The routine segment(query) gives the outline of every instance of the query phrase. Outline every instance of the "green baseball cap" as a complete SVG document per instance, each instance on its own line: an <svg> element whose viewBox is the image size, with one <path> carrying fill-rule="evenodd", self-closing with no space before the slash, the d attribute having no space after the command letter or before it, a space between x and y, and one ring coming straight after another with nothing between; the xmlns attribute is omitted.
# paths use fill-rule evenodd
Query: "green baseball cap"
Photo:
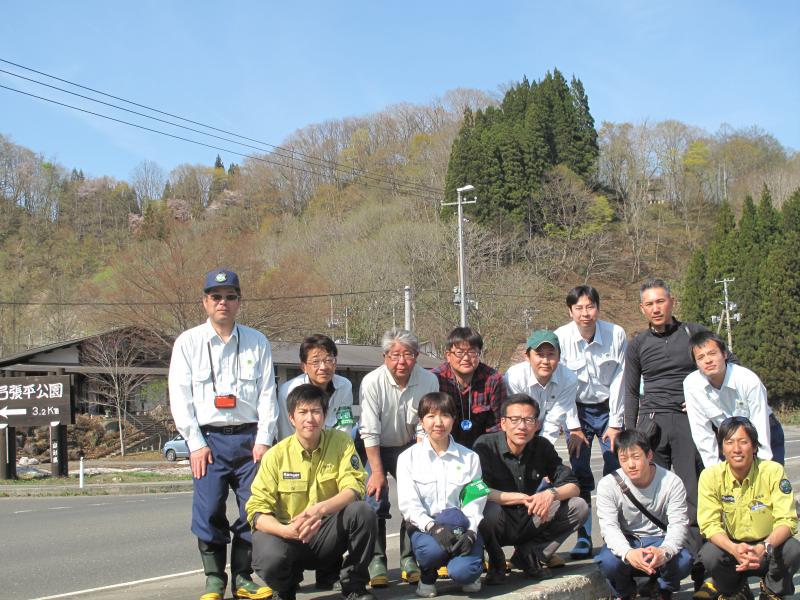
<svg viewBox="0 0 800 600"><path fill-rule="evenodd" d="M558 338L555 333L549 330L543 329L541 330L537 330L531 333L526 342L526 353L531 349L538 349L541 345L546 343L551 345L560 352L560 347Z"/></svg>

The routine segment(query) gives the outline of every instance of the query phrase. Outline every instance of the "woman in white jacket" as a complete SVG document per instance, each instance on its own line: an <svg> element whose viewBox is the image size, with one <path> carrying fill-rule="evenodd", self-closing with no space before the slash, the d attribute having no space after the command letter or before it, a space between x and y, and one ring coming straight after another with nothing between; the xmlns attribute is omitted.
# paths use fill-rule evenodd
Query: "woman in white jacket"
<svg viewBox="0 0 800 600"><path fill-rule="evenodd" d="M435 584L438 567L446 566L452 580L461 584L464 592L480 591L480 577L483 565L483 542L477 532L489 490L482 481L480 462L477 454L455 442L450 435L454 422L456 409L453 399L446 392L428 393L419 401L418 416L426 435L422 441L399 455L397 467L398 500L401 514L408 524L412 549L421 571L421 577L416 592L417 596L431 598L437 595Z"/></svg>

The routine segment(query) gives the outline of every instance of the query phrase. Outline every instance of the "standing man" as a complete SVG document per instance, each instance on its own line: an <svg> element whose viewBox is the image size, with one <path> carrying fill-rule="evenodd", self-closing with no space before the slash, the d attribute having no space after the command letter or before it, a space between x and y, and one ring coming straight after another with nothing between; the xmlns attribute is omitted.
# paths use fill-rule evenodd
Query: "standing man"
<svg viewBox="0 0 800 600"><path fill-rule="evenodd" d="M699 324L679 322L672 314L675 300L666 282L660 279L650 279L641 284L640 297L640 309L648 320L648 328L633 339L628 347L624 375L625 397L625 429L637 428L650 437L655 462L666 469L673 468L686 487L690 524L696 524L697 498L697 478L700 466L686 411L682 381L696 368L690 350L690 336L706 328ZM642 379L644 384L644 395L639 394Z"/></svg>
<svg viewBox="0 0 800 600"><path fill-rule="evenodd" d="M365 375L360 388L360 403L361 407L360 434L366 457L369 476L367 483L368 500L377 511L378 529L374 557L369 566L370 584L374 587L386 587L388 583L386 552L386 519L391 518L387 474L397 479L397 457L422 435L417 412L420 399L427 393L440 391L437 377L415 363L419 354L419 344L415 335L404 329L393 329L385 333L382 340L384 365ZM414 560L404 521L400 528L400 556L401 577L410 583L419 582L420 572Z"/></svg>
<svg viewBox="0 0 800 600"><path fill-rule="evenodd" d="M237 273L220 269L208 273L205 278L203 303L208 319L205 323L179 334L173 349L168 378L171 411L177 428L188 444L194 485L191 530L196 535L206 578L206 588L200 600L222 600L228 580L225 570L227 559L226 545L231 541L231 584L234 597L261 600L272 596L270 587L260 587L251 580L252 537L245 510L258 463L276 434L277 404L270 344L264 334L235 322L241 301L241 289ZM226 503L229 487L236 494L240 517L231 525L226 516Z"/></svg>
<svg viewBox="0 0 800 600"><path fill-rule="evenodd" d="M295 433L288 417L286 400L291 390L300 385L310 383L322 389L327 405L325 427L329 429L337 429L348 434L352 432L354 421L352 409L353 401L352 384L348 379L335 373L338 351L335 342L328 336L321 334L315 334L305 338L299 348L300 365L303 373L283 383L278 390L278 400L280 412L278 423L278 439L280 440Z"/></svg>
<svg viewBox="0 0 800 600"><path fill-rule="evenodd" d="M688 526L686 491L681 481L674 473L652 463L653 454L647 437L635 429L624 431L616 440L615 449L621 468L604 477L598 485L597 500L597 514L605 544L595 560L618 598L628 599L636 597L635 576L657 577L658 600L667 600L680 588L680 581L690 573L693 561L691 553L684 547ZM646 595L640 589L640 598Z"/></svg>
<svg viewBox="0 0 800 600"><path fill-rule="evenodd" d="M590 508L590 513L585 524L579 529L577 542L571 553L572 558L588 558L592 553L591 530L592 526L591 505L591 494L595 485L590 463L593 438L597 438L603 453L603 476L607 475L619 467L614 450L614 442L622 430L624 422L624 403L622 388L627 342L624 330L620 326L598 319L601 297L596 289L588 285L581 285L574 288L567 294L566 303L572 322L559 328L555 332L559 339L561 350L561 362L576 375L578 388L576 405L581 428L588 441L586 448L580 448L571 458L572 469L580 484L581 496Z"/></svg>
<svg viewBox="0 0 800 600"><path fill-rule="evenodd" d="M368 563L372 557L377 525L374 511L363 501L366 476L349 434L324 428L327 407L324 391L312 384L302 384L291 391L287 399L287 411L295 433L279 442L264 458L252 486L252 495L247 504L247 518L253 529L254 566L259 575L275 589L274 600L294 600L304 569L315 568L325 570L342 567L343 553L348 553L341 572L342 596L347 600L375 600L366 590Z"/></svg>
<svg viewBox="0 0 800 600"><path fill-rule="evenodd" d="M558 337L551 330L538 330L531 333L526 343L526 351L527 361L511 366L504 375L507 390L511 394L526 394L535 399L539 406L539 421L542 435L553 445L563 425L569 430L568 445L570 454L577 452L581 445L588 445L588 441L582 431L576 408L577 382L576 376L560 362L560 346Z"/></svg>
<svg viewBox="0 0 800 600"><path fill-rule="evenodd" d="M743 366L727 363L728 354L725 342L716 334L709 331L700 331L690 338L691 351L698 369L687 376L683 383L686 406L693 438L706 468L717 464L720 456L716 436L716 431L724 419L735 416L747 417L755 427L762 443L758 450L759 458L784 463L785 454L783 429L775 417L767 401L767 393L763 384L756 374Z"/></svg>
<svg viewBox="0 0 800 600"><path fill-rule="evenodd" d="M717 439L725 460L705 469L700 476L699 489L698 521L703 534L708 539L701 551L701 558L723 598L752 599L747 580L748 576L760 576L761 600L772 600L794 596L793 576L800 568L800 542L793 537L797 532L797 517L791 483L782 464L757 458L756 454L760 444L757 430L746 417L735 416L720 423Z"/></svg>
<svg viewBox="0 0 800 600"><path fill-rule="evenodd" d="M542 579L550 575L547 566L562 542L585 521L589 507L579 496L577 480L568 467L564 465L551 443L543 436L536 436L540 423L540 404L527 394L519 393L508 396L501 407L501 431L484 435L475 442L474 450L480 458L483 479L490 491L479 530L484 540L489 562L486 585L501 584L505 576L506 564L503 546L514 545L515 553L511 561L529 577ZM542 481L547 476L552 486L540 491Z"/></svg>
<svg viewBox="0 0 800 600"><path fill-rule="evenodd" d="M446 361L432 371L439 381L439 390L448 393L455 400L456 408L455 423L453 427L452 435L456 442L468 448L472 448L474 442L481 434L498 430L500 418L500 408L506 395L505 386L502 375L481 361L483 342L481 335L467 327L457 327L450 332L446 344Z"/></svg>

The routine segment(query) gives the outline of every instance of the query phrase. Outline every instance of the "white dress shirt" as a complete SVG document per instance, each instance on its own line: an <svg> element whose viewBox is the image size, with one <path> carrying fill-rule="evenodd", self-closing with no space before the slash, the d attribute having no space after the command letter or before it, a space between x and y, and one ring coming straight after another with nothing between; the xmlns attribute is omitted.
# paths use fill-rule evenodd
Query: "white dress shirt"
<svg viewBox="0 0 800 600"><path fill-rule="evenodd" d="M236 324L227 343L223 342L210 323L206 322L180 334L174 344L169 369L168 382L171 410L177 429L186 440L191 452L207 445L200 428L205 425L220 426L259 423L255 443L269 445L275 437L278 411L275 380L270 345L266 337L255 329ZM216 394L235 394L236 406L231 409L219 409L215 407L215 393L212 381L209 348L215 376Z"/></svg>
<svg viewBox="0 0 800 600"><path fill-rule="evenodd" d="M767 402L766 389L757 375L745 367L728 363L721 389L714 388L706 377L698 370L691 373L684 379L683 386L687 412L693 438L706 468L719 462L719 451L715 433L711 426L718 428L724 419L734 416L746 417L751 421L757 431L760 445L758 457L768 461L772 459L769 417L772 412Z"/></svg>
<svg viewBox="0 0 800 600"><path fill-rule="evenodd" d="M582 337L577 325L574 321L556 329L555 333L558 337L561 349L561 362L576 375L578 381L577 402L584 404L596 404L609 401L609 427L622 428L624 423L624 397L622 393L623 375L627 342L624 330L620 326L598 319L593 340L589 343Z"/></svg>
<svg viewBox="0 0 800 600"><path fill-rule="evenodd" d="M350 434L353 428L353 421L352 408L353 402L352 383L346 378L334 373L332 381L334 390L328 401L328 408L324 426L327 429L335 429ZM277 426L278 441L294 433L294 428L289 421L287 406L287 398L290 392L300 385L312 383L306 373L301 374L281 384L278 391L279 416ZM339 424L340 419L351 422L346 424Z"/></svg>
<svg viewBox="0 0 800 600"><path fill-rule="evenodd" d="M427 437L400 454L397 463L397 483L399 508L404 519L424 532L435 515L447 508L459 508L469 521L469 529L477 533L477 528L482 518L487 496L476 499L462 507L460 495L466 485L481 478L481 469L479 457L476 453L455 442L451 436L447 451L439 457Z"/></svg>
<svg viewBox="0 0 800 600"><path fill-rule="evenodd" d="M365 375L360 387L360 434L366 447L378 446L391 447L403 446L414 440L416 435L423 435L418 419L417 410L420 399L428 392L439 392L439 383L436 375L415 364L405 389L399 386L385 364Z"/></svg>
<svg viewBox="0 0 800 600"><path fill-rule="evenodd" d="M576 429L580 428L576 405L577 379L575 375L560 362L546 386L542 386L538 381L529 362L525 361L512 366L506 371L504 378L509 394L518 393L524 393L529 395L537 401L540 409L539 420L542 424L541 435L554 444L563 425L566 424L566 429Z"/></svg>

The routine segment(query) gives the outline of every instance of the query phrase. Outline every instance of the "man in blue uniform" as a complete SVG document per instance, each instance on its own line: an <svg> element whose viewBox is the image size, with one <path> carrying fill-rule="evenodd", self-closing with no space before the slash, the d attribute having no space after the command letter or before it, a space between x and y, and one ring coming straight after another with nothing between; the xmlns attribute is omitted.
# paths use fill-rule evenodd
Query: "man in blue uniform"
<svg viewBox="0 0 800 600"><path fill-rule="evenodd" d="M168 378L171 410L177 429L187 441L194 483L192 515L192 532L196 535L206 578L206 586L200 600L222 600L227 582L226 565L227 559L226 544L231 543L231 583L234 597L261 600L271 597L272 590L253 583L251 562L252 548L250 527L246 518L245 508L259 461L275 437L278 412L270 344L264 335L235 321L241 302L241 289L237 273L220 269L207 273L203 290L203 306L208 317L206 322L179 335L173 349ZM230 525L226 515L226 504L229 488L236 494L240 516Z"/></svg>

